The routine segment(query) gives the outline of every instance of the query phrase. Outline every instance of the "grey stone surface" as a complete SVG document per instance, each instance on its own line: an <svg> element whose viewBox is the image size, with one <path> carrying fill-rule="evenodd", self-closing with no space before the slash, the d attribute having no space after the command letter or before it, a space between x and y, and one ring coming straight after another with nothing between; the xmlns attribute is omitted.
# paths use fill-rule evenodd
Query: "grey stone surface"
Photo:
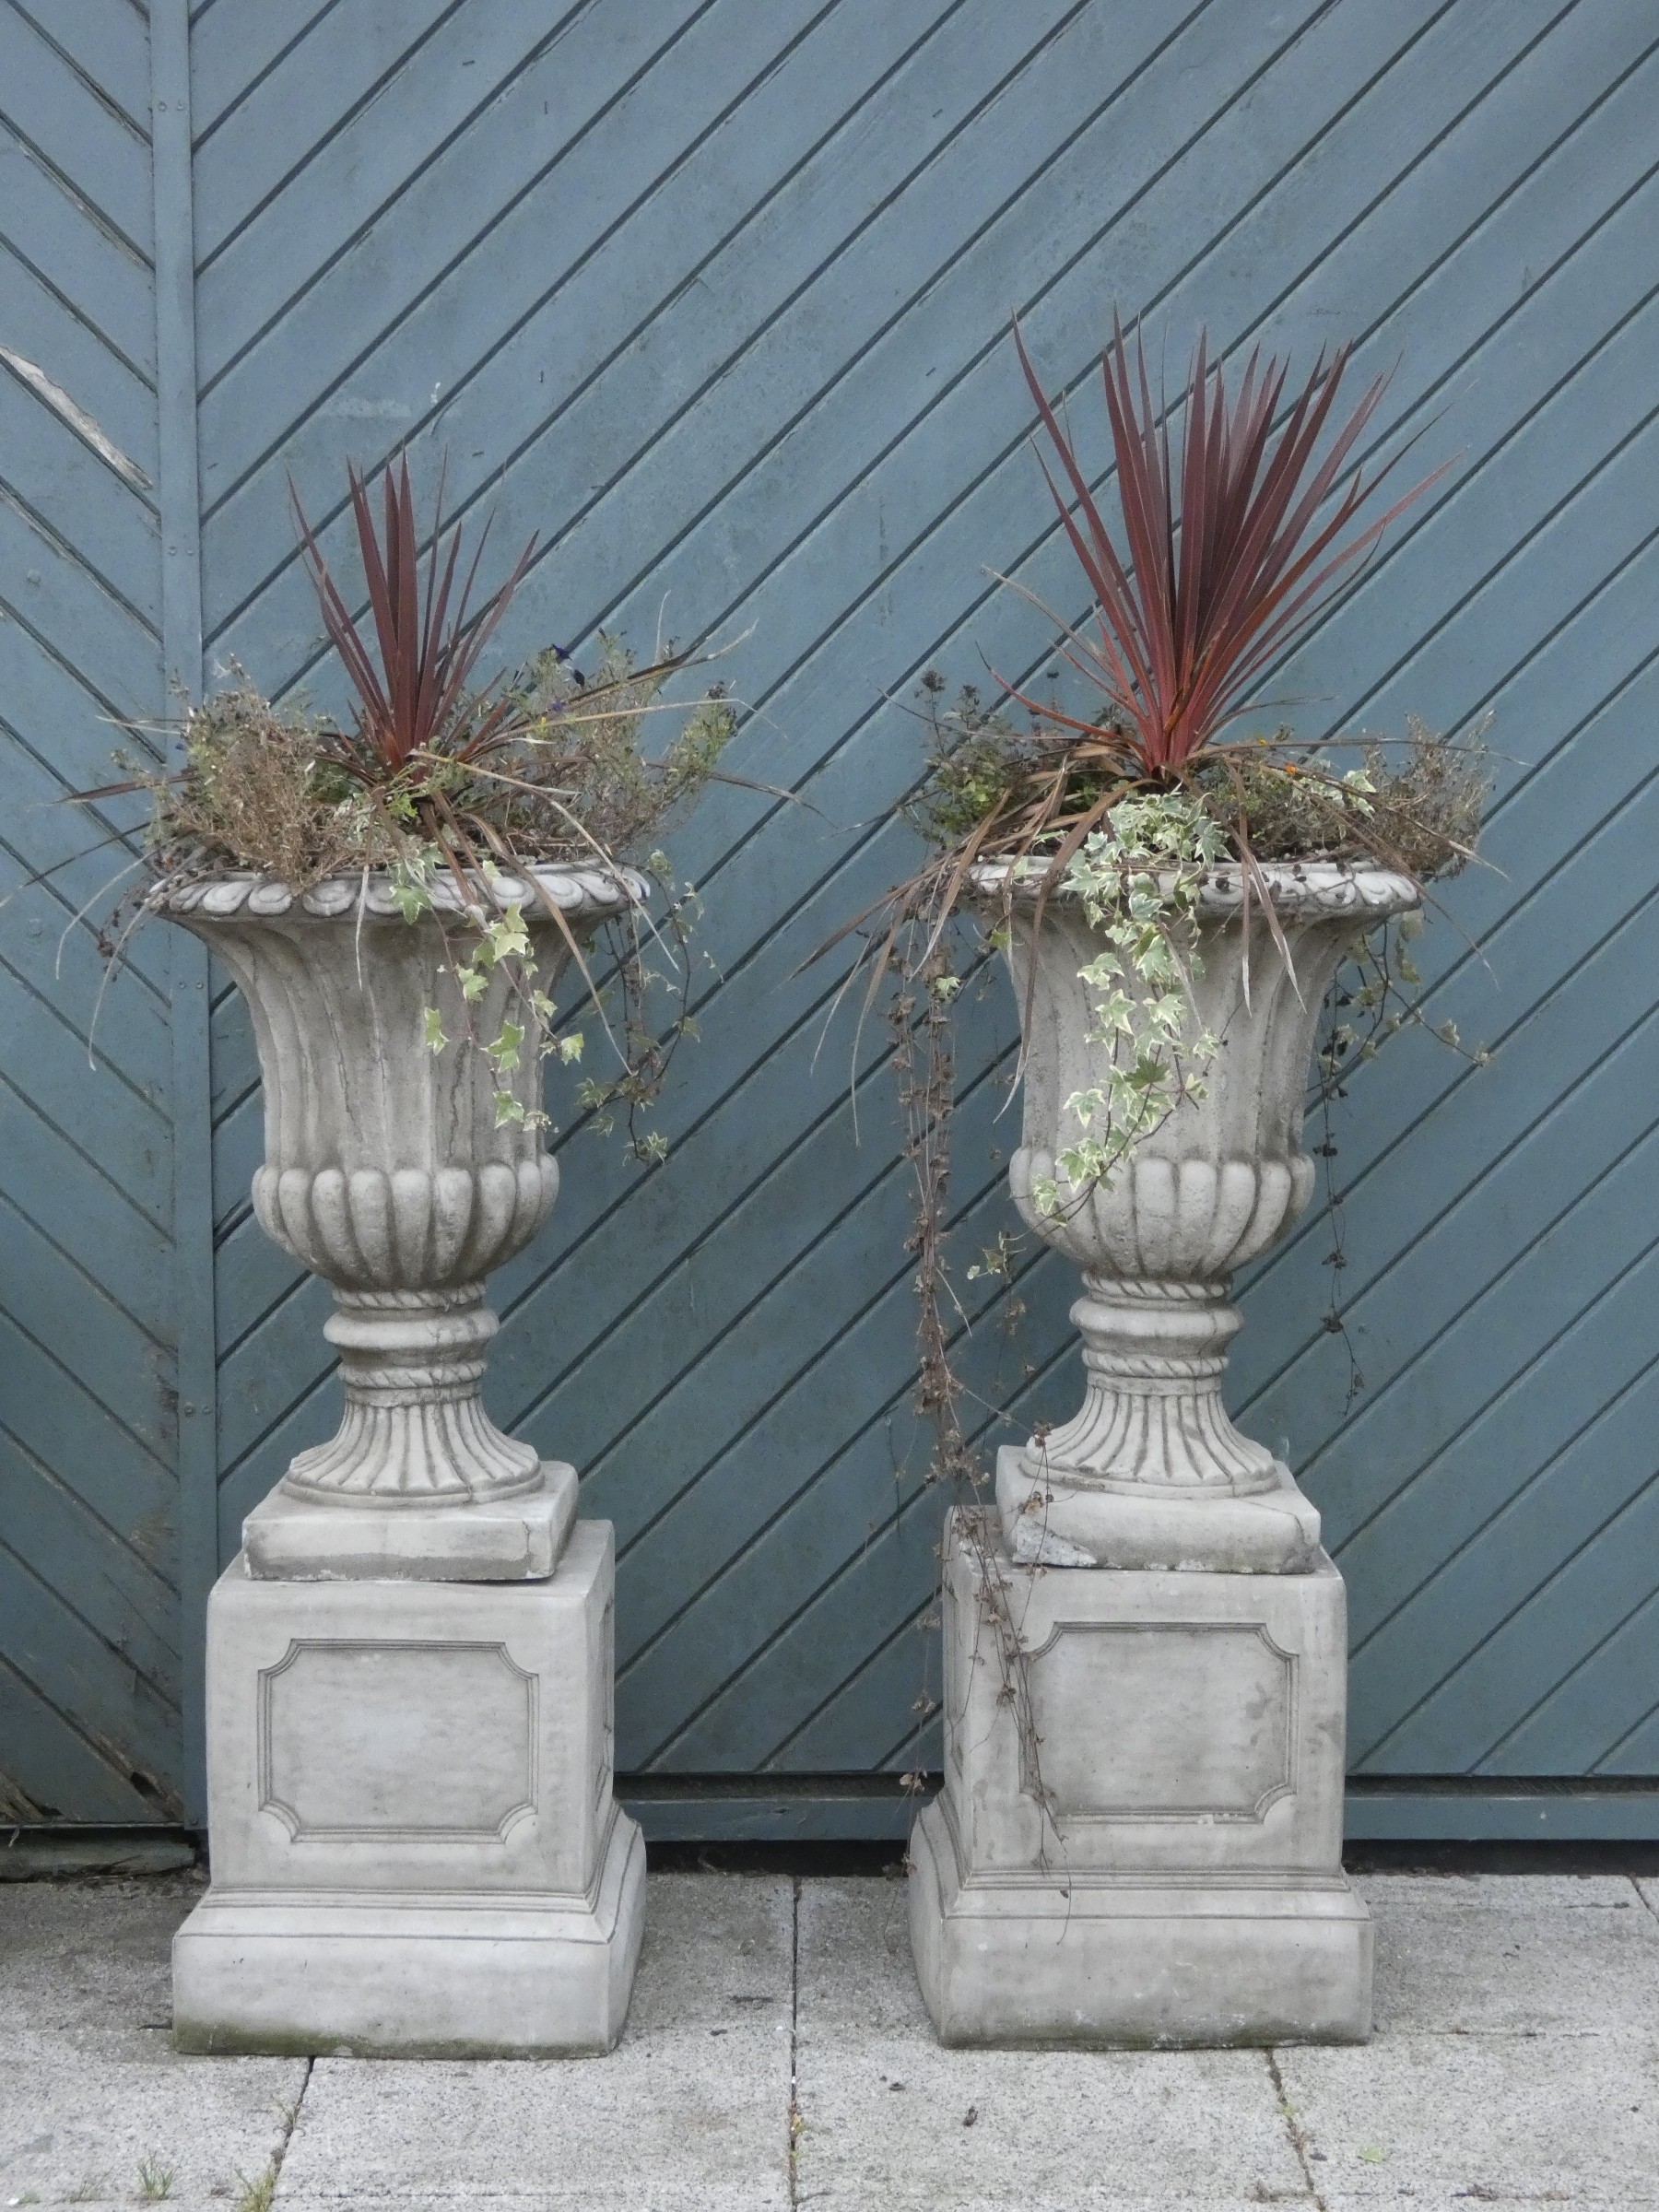
<svg viewBox="0 0 1659 2212"><path fill-rule="evenodd" d="M175 2006L180 2041L196 2050L474 2055L606 2050L622 2029L641 1931L644 1856L637 1826L616 1809L612 1790L612 1534L608 1523L578 1522L554 1574L547 1581L503 1583L253 1581L234 1562L211 1594L208 1626L208 1766L213 1887L174 1944Z"/></svg>
<svg viewBox="0 0 1659 2212"><path fill-rule="evenodd" d="M574 1520L578 1502L578 1477L568 1462L542 1461L542 1488L501 1500L486 1500L395 1511L371 1505L317 1504L292 1498L280 1486L244 1519L242 1558L253 1579L299 1580L384 1579L445 1582L512 1582L546 1579L553 1573Z"/></svg>
<svg viewBox="0 0 1659 2212"><path fill-rule="evenodd" d="M277 2204L287 2212L369 2212L374 2207L592 2207L594 2212L782 2212L789 2204L788 2143L792 2017L793 1885L781 1878L671 1875L653 1878L649 1930L626 2037L610 2058L594 2062L404 2065L319 2060L284 2167Z"/></svg>
<svg viewBox="0 0 1659 2212"><path fill-rule="evenodd" d="M144 2171L157 2187L169 2177L166 2203L188 2212L229 2212L245 2179L261 2176L285 2139L288 2112L302 2093L306 2069L302 2061L246 2058L208 2065L181 2058L172 2048L168 1960L171 1935L203 1888L194 1876L7 1884L0 1895L0 2205L131 2204L140 2201Z"/></svg>
<svg viewBox="0 0 1659 2212"><path fill-rule="evenodd" d="M1124 2053L946 2051L936 2042L912 1971L904 1888L897 1881L817 1882L802 1888L799 1938L797 2186L800 2203L839 2212L1077 2212L1133 2204L1217 2206L1305 2195L1305 2178L1279 2112L1265 2056L1257 2052Z"/></svg>

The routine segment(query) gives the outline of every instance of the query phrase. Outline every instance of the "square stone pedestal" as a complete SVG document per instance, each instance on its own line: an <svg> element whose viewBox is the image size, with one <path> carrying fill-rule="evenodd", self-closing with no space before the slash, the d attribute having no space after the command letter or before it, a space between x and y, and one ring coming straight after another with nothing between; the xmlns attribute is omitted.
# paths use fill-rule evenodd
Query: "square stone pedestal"
<svg viewBox="0 0 1659 2212"><path fill-rule="evenodd" d="M1323 1551L1312 1573L1279 1575L1029 1567L968 1542L957 1516L948 1527L944 1590L946 1786L912 1832L910 1890L912 1939L922 1994L946 2044L1062 2043L1132 2047L1363 2041L1370 2034L1373 1945L1371 1919L1341 1872L1347 1674L1345 1589ZM1027 1657L1024 1669L1005 1670L986 1571L995 1576Z"/></svg>
<svg viewBox="0 0 1659 2212"><path fill-rule="evenodd" d="M253 1579L241 1553L215 1587L208 1608L207 1720L212 1885L173 1943L175 2038L186 2051L420 2055L529 2055L606 2051L622 2031L641 1933L644 1853L638 1826L617 1809L612 1794L614 1542L609 1524L578 1521L547 1577L519 1582Z"/></svg>

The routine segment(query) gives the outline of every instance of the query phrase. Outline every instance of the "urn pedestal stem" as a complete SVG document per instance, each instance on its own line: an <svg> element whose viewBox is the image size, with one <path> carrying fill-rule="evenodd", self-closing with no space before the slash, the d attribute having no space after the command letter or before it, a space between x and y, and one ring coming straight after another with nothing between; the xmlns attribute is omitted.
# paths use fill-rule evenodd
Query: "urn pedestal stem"
<svg viewBox="0 0 1659 2212"><path fill-rule="evenodd" d="M496 1315L484 1305L481 1283L448 1290L388 1292L335 1290L336 1312L324 1325L324 1335L339 1349L346 1406L342 1425L331 1442L299 1453L281 1482L286 1497L318 1503L375 1504L391 1510L502 1500L541 1488L541 1465L534 1448L504 1435L489 1418L481 1399L486 1347L500 1327Z"/></svg>

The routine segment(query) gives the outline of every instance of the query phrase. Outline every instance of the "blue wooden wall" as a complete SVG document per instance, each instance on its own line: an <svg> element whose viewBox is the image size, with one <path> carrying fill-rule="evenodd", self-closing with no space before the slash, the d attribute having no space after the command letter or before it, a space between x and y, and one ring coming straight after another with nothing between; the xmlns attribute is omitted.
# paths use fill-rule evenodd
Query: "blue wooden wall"
<svg viewBox="0 0 1659 2212"><path fill-rule="evenodd" d="M1559 1830L1570 1777L1579 1833L1659 1833L1659 1446L1655 1446L1655 749L1659 20L1616 0L168 0L0 1L0 585L5 865L16 878L91 841L88 824L49 801L103 771L111 717L160 712L168 678L239 661L265 687L335 699L287 510L288 479L342 556L341 466L402 447L507 549L545 537L506 642L749 632L730 670L755 710L735 765L811 805L721 788L675 845L708 902L700 1022L665 1104L671 1163L647 1178L578 1128L551 1230L500 1278L496 1415L583 1469L588 1506L618 1524L618 1763L682 1833L857 1831L902 1818L887 1778L935 1759L920 1717L938 1510L912 1416L906 1194L879 1036L821 1031L840 970L802 959L907 866L906 836L883 817L917 765L904 698L922 671L1041 670L1048 639L990 569L1083 612L1030 451L1009 312L1104 470L1092 361L1114 299L1182 356L1200 318L1227 348L1359 339L1364 371L1397 364L1387 425L1458 461L1283 678L1305 730L1493 713L1503 758L1485 870L1453 884L1425 955L1430 1014L1493 1048L1482 1071L1409 1036L1362 1074L1339 1127L1351 1323L1368 1387L1349 1411L1343 1349L1323 1328L1329 1229L1316 1218L1251 1281L1234 1400L1269 1442L1287 1438L1351 1584L1357 1825ZM56 942L102 863L90 853L1 911L0 1785L22 1818L165 1818L194 1798L191 1665L212 1550L335 1412L319 1297L256 1230L246 1196L261 1138L256 1071L239 1003L204 979L158 931L102 1008L98 1074L85 1065L98 962L83 933ZM1012 1222L1001 1188L1011 1007L1000 986L965 1010L956 1186L964 1257ZM1025 1250L1023 1344L1009 1344L974 1285L969 1369L1019 1425L1076 1397L1065 1275Z"/></svg>

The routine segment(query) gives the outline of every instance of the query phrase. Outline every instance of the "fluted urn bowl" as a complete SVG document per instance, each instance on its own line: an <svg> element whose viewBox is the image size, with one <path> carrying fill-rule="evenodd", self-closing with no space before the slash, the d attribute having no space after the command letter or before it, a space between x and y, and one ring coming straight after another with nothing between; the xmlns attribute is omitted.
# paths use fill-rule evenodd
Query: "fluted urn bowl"
<svg viewBox="0 0 1659 2212"><path fill-rule="evenodd" d="M450 970L476 945L477 920L517 904L526 923L539 987L551 993L570 957L570 941L543 900L552 901L578 943L604 919L645 900L647 885L632 871L544 866L528 880L500 873L468 888L441 877L432 887L434 912L407 922L385 877L328 879L301 893L254 873L162 882L150 898L156 909L201 937L223 963L248 1002L257 1041L265 1100L265 1157L253 1182L253 1205L262 1227L285 1251L333 1286L337 1307L324 1332L340 1351L347 1404L337 1435L293 1459L280 1490L308 1503L427 1507L495 1500L535 1489L542 1480L536 1451L496 1429L479 1399L486 1346L499 1324L483 1301L487 1275L526 1246L549 1216L559 1178L535 1123L498 1122L498 1086L531 1115L541 1108L541 1066L534 1052L500 1076L482 1050L454 1041L438 1053L425 1041L426 1010L436 1007L448 1038L496 1039L516 1010L503 970L469 1008Z"/></svg>
<svg viewBox="0 0 1659 2212"><path fill-rule="evenodd" d="M1272 1453L1237 1430L1221 1401L1227 1346L1241 1321L1228 1294L1232 1272L1284 1236L1309 1203L1315 1170L1300 1147L1311 1052L1321 1002L1347 949L1371 928L1420 903L1416 883L1382 868L1312 861L1264 865L1284 951L1254 892L1245 934L1243 871L1235 864L1210 870L1197 892L1189 1040L1208 1030L1219 1041L1202 1098L1184 1099L1100 1187L1074 1192L1056 1159L1084 1135L1066 1100L1104 1083L1111 1048L1090 1040L1092 994L1079 974L1101 947L1077 897L1052 896L1037 926L1035 885L1020 885L1008 903L1007 957L1024 1022L1023 1141L1010 1166L1011 1193L1028 1226L1083 1271L1084 1295L1071 1312L1083 1338L1088 1394L1075 1418L999 1458L998 1497L1016 1557L1121 1566L1305 1570L1317 1555L1318 1517ZM1060 1209L1053 1218L1037 1209L1032 1186L1045 1177L1058 1182ZM982 898L1004 906L1003 872L987 866L975 878Z"/></svg>

